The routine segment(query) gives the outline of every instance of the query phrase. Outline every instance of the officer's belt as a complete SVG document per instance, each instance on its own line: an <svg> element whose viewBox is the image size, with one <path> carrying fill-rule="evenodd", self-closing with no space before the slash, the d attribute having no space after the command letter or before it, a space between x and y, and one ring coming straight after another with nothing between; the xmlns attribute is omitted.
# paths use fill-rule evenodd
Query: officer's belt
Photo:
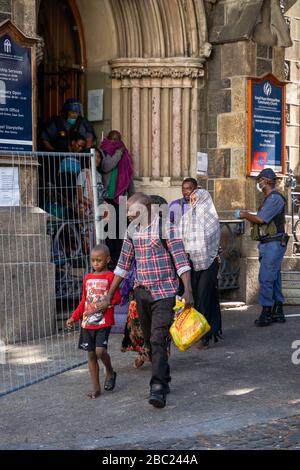
<svg viewBox="0 0 300 470"><path fill-rule="evenodd" d="M279 234L281 235L276 235L271 237L267 237L260 239L260 242L261 244L268 243L275 241L281 241L284 234Z"/></svg>

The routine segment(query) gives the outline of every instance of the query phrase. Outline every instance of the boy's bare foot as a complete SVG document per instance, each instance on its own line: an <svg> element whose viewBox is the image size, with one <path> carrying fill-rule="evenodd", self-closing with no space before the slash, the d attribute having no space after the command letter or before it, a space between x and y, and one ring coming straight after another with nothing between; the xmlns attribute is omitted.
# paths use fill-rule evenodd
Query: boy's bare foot
<svg viewBox="0 0 300 470"><path fill-rule="evenodd" d="M101 395L101 391L99 390L96 391L87 393L87 398L91 399L95 399L99 397Z"/></svg>

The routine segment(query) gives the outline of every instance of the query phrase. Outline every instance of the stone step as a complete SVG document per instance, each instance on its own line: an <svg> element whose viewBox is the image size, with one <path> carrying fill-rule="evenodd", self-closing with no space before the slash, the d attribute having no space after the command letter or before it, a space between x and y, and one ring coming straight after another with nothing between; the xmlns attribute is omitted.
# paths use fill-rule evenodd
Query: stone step
<svg viewBox="0 0 300 470"><path fill-rule="evenodd" d="M300 257L294 256L285 256L283 260L282 267L282 272L288 272L286 273L295 272L300 272Z"/></svg>
<svg viewBox="0 0 300 470"><path fill-rule="evenodd" d="M0 263L13 263L36 262L42 262L49 263L51 258L51 237L47 235L35 235L19 234L7 235L9 234L1 235L0 233Z"/></svg>
<svg viewBox="0 0 300 470"><path fill-rule="evenodd" d="M0 264L0 296L2 304L2 311L11 308L20 311L25 308L29 309L34 306L43 299L46 308L55 301L55 265L43 263L18 263L16 264Z"/></svg>
<svg viewBox="0 0 300 470"><path fill-rule="evenodd" d="M55 333L57 329L57 324L54 312L54 310L49 308L45 311L45 305L42 299L33 306L35 307L28 310L24 309L19 311L7 309L5 313L5 319L0 319L0 334L1 340L8 344L24 342L35 340L49 336Z"/></svg>
<svg viewBox="0 0 300 470"><path fill-rule="evenodd" d="M20 207L8 208L0 207L0 234L46 234L46 226L47 222L48 214L41 209L36 207L26 207L22 208Z"/></svg>
<svg viewBox="0 0 300 470"><path fill-rule="evenodd" d="M285 257L282 264L282 269L281 273L282 281L282 291L285 298L285 305L300 305L300 257L293 256L291 257Z"/></svg>
<svg viewBox="0 0 300 470"><path fill-rule="evenodd" d="M20 341L24 341L39 337L46 336L53 333L55 325L56 302L55 301L55 267L53 264L41 263L29 263L23 264L20 263L16 264L0 264L0 297L2 301L0 320L0 338L8 342Z"/></svg>
<svg viewBox="0 0 300 470"><path fill-rule="evenodd" d="M289 305L300 305L300 271L282 271L282 288L283 294L285 298L285 303Z"/></svg>

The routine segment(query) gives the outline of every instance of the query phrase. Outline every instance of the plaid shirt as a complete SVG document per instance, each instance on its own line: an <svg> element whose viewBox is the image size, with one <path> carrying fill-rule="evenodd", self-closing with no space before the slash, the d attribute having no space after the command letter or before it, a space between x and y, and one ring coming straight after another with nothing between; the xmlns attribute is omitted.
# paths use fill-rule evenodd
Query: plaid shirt
<svg viewBox="0 0 300 470"><path fill-rule="evenodd" d="M174 268L179 276L191 269L184 248L183 242L178 236L174 225L168 223L165 229L165 239L168 249L166 250L159 236L159 217L157 216L154 220L151 225L144 229L136 230L133 235L132 240L127 236L124 240L120 257L117 266L115 270L115 274L125 278L131 266L133 259L136 259L136 278L134 287L143 286L149 289L154 300L158 300L175 296L179 286L179 281ZM170 255L172 255L173 263Z"/></svg>

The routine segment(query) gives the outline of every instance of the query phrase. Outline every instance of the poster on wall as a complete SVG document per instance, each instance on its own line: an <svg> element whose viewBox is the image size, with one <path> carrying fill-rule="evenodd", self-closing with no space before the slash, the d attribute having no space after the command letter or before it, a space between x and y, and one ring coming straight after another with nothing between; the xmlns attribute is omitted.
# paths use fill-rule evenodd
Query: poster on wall
<svg viewBox="0 0 300 470"><path fill-rule="evenodd" d="M101 121L103 120L103 103L104 91L103 89L100 89L96 90L89 90L88 93L88 119L90 122Z"/></svg>
<svg viewBox="0 0 300 470"><path fill-rule="evenodd" d="M32 51L31 47L24 47L18 44L10 33L6 33L0 37L0 150L11 151L33 151L33 127L32 104Z"/></svg>
<svg viewBox="0 0 300 470"><path fill-rule="evenodd" d="M14 167L0 167L0 207L6 206L4 207L20 206L20 194L19 179L19 175L18 168Z"/></svg>
<svg viewBox="0 0 300 470"><path fill-rule="evenodd" d="M258 78L252 78L248 79L248 175L252 176L256 175L265 168L272 168L278 175L285 174L285 83L278 80L270 73Z"/></svg>

